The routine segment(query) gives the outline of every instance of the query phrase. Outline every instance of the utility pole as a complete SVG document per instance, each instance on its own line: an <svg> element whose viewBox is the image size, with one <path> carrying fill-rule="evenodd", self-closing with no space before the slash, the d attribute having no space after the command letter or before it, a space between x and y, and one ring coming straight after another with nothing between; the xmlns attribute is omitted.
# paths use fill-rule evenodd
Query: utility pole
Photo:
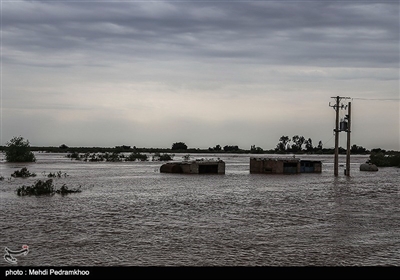
<svg viewBox="0 0 400 280"><path fill-rule="evenodd" d="M343 97L337 96L332 98L336 99L335 105L330 105L329 103L329 106L334 108L336 112L336 117L334 133L335 131L335 146L334 165L334 175L337 176L338 176L338 168L339 148L339 132L341 131L339 128L339 109L342 108L343 110L344 106L345 105L340 106L340 103L341 99L348 99L351 97Z"/></svg>
<svg viewBox="0 0 400 280"><path fill-rule="evenodd" d="M346 176L350 176L350 152L351 146L350 148L351 143L350 139L351 127L351 102L349 102L348 105L347 124L347 144L346 163Z"/></svg>
<svg viewBox="0 0 400 280"><path fill-rule="evenodd" d="M334 129L335 135L335 142L334 167L334 175L337 176L338 176L338 154L339 136L339 106L340 98L338 95L336 98L336 103L334 107L334 108L336 112L335 131Z"/></svg>

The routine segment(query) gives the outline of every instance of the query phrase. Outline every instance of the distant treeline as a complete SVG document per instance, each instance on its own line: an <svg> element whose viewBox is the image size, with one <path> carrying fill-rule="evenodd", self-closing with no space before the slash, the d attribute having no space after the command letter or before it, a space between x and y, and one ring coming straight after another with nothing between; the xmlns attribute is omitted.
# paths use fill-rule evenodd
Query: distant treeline
<svg viewBox="0 0 400 280"><path fill-rule="evenodd" d="M244 149L237 146L233 146L229 145L222 147L219 145L207 149L193 148L174 149L172 148L141 148L123 145L122 146L108 147L69 147L65 145L58 146L60 147L48 146L31 146L30 150L34 152L59 153L133 153L131 152L138 153L192 153L221 153L256 154L334 154L334 148L315 148L312 150L301 149L303 150L286 149L288 150L273 149L265 150L259 147L253 145L248 149ZM399 153L395 151L389 151L379 148L368 150L361 146L353 145L351 148L351 154L369 154L373 153L394 154ZM339 147L339 154L346 154L346 149L342 147ZM5 151L7 147L5 146L0 146L0 151Z"/></svg>
<svg viewBox="0 0 400 280"><path fill-rule="evenodd" d="M111 147L69 147L63 144L58 147L31 147L29 141L20 136L15 137L8 141L6 146L0 146L0 151L5 152L6 162L32 162L36 161L33 151L39 152L58 153L66 153L69 158L78 160L91 161L125 161L148 160L148 153L154 154L151 160L167 161L172 159L174 155L169 153L185 153L187 157L196 153L227 153L262 154L334 154L334 148L324 148L320 140L318 146L314 147L310 138L306 140L303 136L294 135L291 140L288 136L282 136L277 144L275 149L268 150L264 150L260 147L253 145L248 149L242 149L236 145L227 145L223 147L220 145L206 149L190 148L183 142L177 142L172 144L171 148L139 148L126 145ZM387 151L380 148L373 149L370 151L361 146L355 145L351 146L350 154L370 154L369 162L378 166L395 166L400 167L400 151ZM346 154L346 149L339 147L339 154ZM131 153L127 157L125 153Z"/></svg>
<svg viewBox="0 0 400 280"><path fill-rule="evenodd" d="M302 136L296 135L291 138L287 136L280 137L278 143L274 149L265 150L262 148L251 144L250 149L241 148L237 145L227 145L223 146L219 145L206 149L194 148L190 148L183 142L176 142L172 144L171 148L153 148L139 147L127 145L123 145L112 147L70 147L65 144L61 144L59 147L51 146L30 146L30 150L37 152L60 153L153 153L187 153L231 153L254 154L334 154L334 148L324 148L321 140L317 146L313 146L313 141L309 138L307 139ZM373 153L396 154L399 152L393 151L387 151L380 148L369 150L361 146L355 144L351 146L350 154L369 154ZM339 147L339 154L346 154L346 149L342 147ZM0 151L6 151L7 146L0 146Z"/></svg>

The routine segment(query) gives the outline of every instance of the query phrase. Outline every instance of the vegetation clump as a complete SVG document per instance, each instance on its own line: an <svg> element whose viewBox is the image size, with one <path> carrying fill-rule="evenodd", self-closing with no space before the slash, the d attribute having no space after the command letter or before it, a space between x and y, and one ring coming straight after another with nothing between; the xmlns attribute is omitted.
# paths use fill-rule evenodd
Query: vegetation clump
<svg viewBox="0 0 400 280"><path fill-rule="evenodd" d="M67 173L63 173L60 171L56 172L58 173L51 173L51 172L46 176L49 178L54 178L58 177L56 178L66 177L68 176Z"/></svg>
<svg viewBox="0 0 400 280"><path fill-rule="evenodd" d="M223 150L226 152L237 152L241 149L236 145L227 145L223 147Z"/></svg>
<svg viewBox="0 0 400 280"><path fill-rule="evenodd" d="M53 183L53 179L49 179L45 181L40 180L36 181L34 185L30 186L26 186L24 185L18 188L16 192L18 196L33 195L53 195L54 193L63 194L74 193L81 192L80 187L76 189L68 189L68 187L64 184L60 189L56 189Z"/></svg>
<svg viewBox="0 0 400 280"><path fill-rule="evenodd" d="M113 162L117 162L122 161L125 157L124 155L117 152L109 153L106 152L105 154L101 154L97 155L97 159L99 160L91 160L94 161L102 161ZM94 158L96 157L94 156L93 156Z"/></svg>
<svg viewBox="0 0 400 280"><path fill-rule="evenodd" d="M174 154L170 154L164 153L165 154L155 153L152 158L152 161L168 161L172 160L175 155Z"/></svg>
<svg viewBox="0 0 400 280"><path fill-rule="evenodd" d="M142 154L137 152L132 152L129 156L125 158L125 161L134 161L138 160L142 161L146 161L148 160L148 156L146 154Z"/></svg>
<svg viewBox="0 0 400 280"><path fill-rule="evenodd" d="M92 153L92 154L88 152L84 154L81 154L77 152L75 152L67 154L67 157L72 159L93 162L100 162L104 161L109 162L132 161L146 161L148 160L148 156L139 152L135 151L136 152L133 152L127 156L118 152L114 152L110 153L107 152L103 153Z"/></svg>
<svg viewBox="0 0 400 280"><path fill-rule="evenodd" d="M78 152L74 151L73 153L68 153L66 157L72 159L70 160L74 159L79 160L80 158L80 154Z"/></svg>
<svg viewBox="0 0 400 280"><path fill-rule="evenodd" d="M310 138L307 139L303 136L295 135L291 138L287 136L284 135L279 138L279 142L274 150L279 153L287 153L308 152L308 153L322 151L322 147L323 147L322 141L319 141L319 143L317 147L313 147L312 139Z"/></svg>
<svg viewBox="0 0 400 280"><path fill-rule="evenodd" d="M83 154L81 154L77 152L75 152L67 154L67 157L72 159L93 162L100 162L104 161L111 162L117 162L121 161L125 158L124 154L120 154L119 152L115 152L109 153L108 152L102 153L91 153L87 152Z"/></svg>
<svg viewBox="0 0 400 280"><path fill-rule="evenodd" d="M30 150L30 146L29 141L24 139L23 137L19 136L20 137L15 137L6 143L6 148L5 157L7 162L35 162L36 160L35 156L34 155Z"/></svg>
<svg viewBox="0 0 400 280"><path fill-rule="evenodd" d="M56 190L56 193L61 194L77 193L81 192L81 186L80 186L76 189L70 189L64 184L63 184L60 189Z"/></svg>
<svg viewBox="0 0 400 280"><path fill-rule="evenodd" d="M26 186L24 185L18 188L17 191L17 195L21 196L28 195L38 195L49 194L53 194L55 191L52 179L48 179L50 180L44 181L40 180L36 181L34 185L30 186Z"/></svg>
<svg viewBox="0 0 400 280"><path fill-rule="evenodd" d="M21 170L17 170L12 174L10 175L15 178L19 177L20 178L35 177L36 175L35 173L31 173L26 167L22 167L24 168L21 168Z"/></svg>
<svg viewBox="0 0 400 280"><path fill-rule="evenodd" d="M174 142L171 148L171 150L187 150L188 147L187 146L184 142L176 142L175 144Z"/></svg>
<svg viewBox="0 0 400 280"><path fill-rule="evenodd" d="M191 156L189 155L191 154L186 154L188 155L185 155L182 157L184 161L189 161Z"/></svg>
<svg viewBox="0 0 400 280"><path fill-rule="evenodd" d="M254 145L252 145L250 151L250 153L255 154L260 154L264 153L264 151L261 147L257 147Z"/></svg>
<svg viewBox="0 0 400 280"><path fill-rule="evenodd" d="M400 153L386 154L380 151L378 152L372 152L368 161L368 163L374 164L379 167L400 167Z"/></svg>
<svg viewBox="0 0 400 280"><path fill-rule="evenodd" d="M209 147L208 149L209 151L213 151L220 152L222 149L220 145L219 144L214 147Z"/></svg>

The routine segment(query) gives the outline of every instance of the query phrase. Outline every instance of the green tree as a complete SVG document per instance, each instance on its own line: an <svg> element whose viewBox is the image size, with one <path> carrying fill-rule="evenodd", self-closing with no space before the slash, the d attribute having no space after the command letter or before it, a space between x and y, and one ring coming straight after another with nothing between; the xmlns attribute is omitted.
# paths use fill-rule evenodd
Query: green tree
<svg viewBox="0 0 400 280"><path fill-rule="evenodd" d="M251 145L250 153L259 154L260 154L264 152L262 148L260 147L256 147L255 145Z"/></svg>
<svg viewBox="0 0 400 280"><path fill-rule="evenodd" d="M302 151L302 145L304 144L305 140L306 139L302 136L296 135L292 137L293 144L292 145L292 149L294 152L298 151Z"/></svg>
<svg viewBox="0 0 400 280"><path fill-rule="evenodd" d="M351 147L350 152L353 154L366 154L367 152L366 148L362 147L363 146L359 146L355 144L352 146Z"/></svg>
<svg viewBox="0 0 400 280"><path fill-rule="evenodd" d="M308 152L312 152L314 148L313 147L312 139L311 138L307 138L309 139L305 141L305 147L307 151Z"/></svg>
<svg viewBox="0 0 400 280"><path fill-rule="evenodd" d="M29 141L20 136L12 138L10 141L9 140L6 144L6 154L5 152L7 162L35 162L36 160L35 156L34 155L30 150L30 146Z"/></svg>
<svg viewBox="0 0 400 280"><path fill-rule="evenodd" d="M181 142L176 142L175 144L174 142L171 149L174 150L187 150L187 145L185 143Z"/></svg>
<svg viewBox="0 0 400 280"><path fill-rule="evenodd" d="M63 149L64 150L69 148L67 145L63 144L59 146L59 149Z"/></svg>
<svg viewBox="0 0 400 280"><path fill-rule="evenodd" d="M232 146L234 145L227 145L225 146L224 146L223 150L226 152L233 152L238 151L240 150L238 146L236 145Z"/></svg>
<svg viewBox="0 0 400 280"><path fill-rule="evenodd" d="M280 141L277 145L276 150L279 151L285 151L287 150L287 146L290 141L290 138L287 136L281 136L279 140Z"/></svg>

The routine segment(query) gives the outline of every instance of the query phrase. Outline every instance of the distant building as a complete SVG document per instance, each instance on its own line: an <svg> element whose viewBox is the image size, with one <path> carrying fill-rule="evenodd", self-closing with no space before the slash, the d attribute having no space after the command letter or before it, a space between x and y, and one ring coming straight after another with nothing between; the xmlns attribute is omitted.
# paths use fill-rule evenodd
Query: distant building
<svg viewBox="0 0 400 280"><path fill-rule="evenodd" d="M160 167L160 173L174 173L197 174L225 174L225 162L221 160L212 160L203 159L199 160L190 161L176 162L171 162L164 164Z"/></svg>
<svg viewBox="0 0 400 280"><path fill-rule="evenodd" d="M311 173L320 173L322 169L322 162L320 161L302 160L294 158L262 158L250 157L250 173L255 174L288 174Z"/></svg>

